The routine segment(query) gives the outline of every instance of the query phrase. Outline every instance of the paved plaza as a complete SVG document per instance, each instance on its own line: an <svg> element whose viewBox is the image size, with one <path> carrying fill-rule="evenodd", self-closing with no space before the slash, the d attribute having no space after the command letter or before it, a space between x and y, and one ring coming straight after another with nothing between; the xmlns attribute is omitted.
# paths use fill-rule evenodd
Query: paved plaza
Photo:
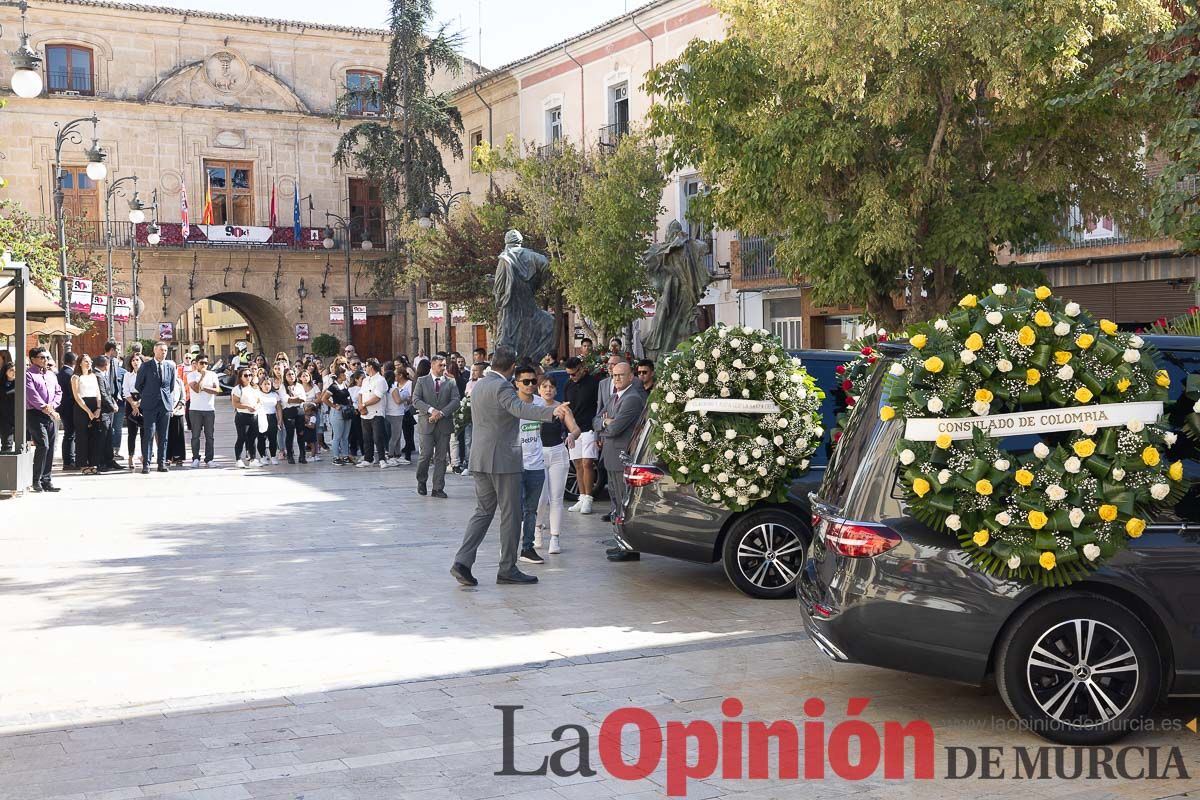
<svg viewBox="0 0 1200 800"><path fill-rule="evenodd" d="M562 554L529 569L542 579L537 586L496 586L492 579L498 554L494 530L481 552L478 589L461 589L447 573L472 504L470 479L451 475L446 501L416 496L412 466L384 471L333 467L330 463L243 471L232 468L230 418L219 419L220 468L155 474L56 478L62 493L0 501L0 800L187 798L192 800L511 797L538 800L665 796L665 768L640 781L618 781L599 768L596 734L605 715L621 706L644 706L661 721L722 720L721 700L739 697L747 720L804 719L804 700L822 697L829 728L845 717L849 697L871 698L861 718L871 721L928 719L937 733L939 771L948 745L1038 745L1026 734L990 729L1010 718L995 693L867 667L832 664L806 640L794 601L752 601L733 590L719 568L648 557L638 563L610 564L602 553L607 530L599 518L570 516ZM971 793L976 796L1160 798L1200 789L1200 780L884 781L881 772L865 781L704 780L688 783L688 797L794 798L855 794L863 798ZM519 705L513 752L518 769L529 770L564 744L550 740L555 727L575 723L590 731L593 776L502 776L502 716L496 705ZM1180 746L1190 773L1200 773L1200 735L1186 731L1134 736L1128 744ZM1175 704L1170 716L1195 716L1195 705Z"/></svg>

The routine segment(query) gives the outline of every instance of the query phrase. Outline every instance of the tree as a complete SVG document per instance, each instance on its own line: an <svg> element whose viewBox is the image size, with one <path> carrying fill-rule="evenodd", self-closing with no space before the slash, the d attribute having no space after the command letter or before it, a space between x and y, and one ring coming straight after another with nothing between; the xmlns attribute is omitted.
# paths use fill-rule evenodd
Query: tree
<svg viewBox="0 0 1200 800"><path fill-rule="evenodd" d="M14 261L25 263L29 269L31 281L42 291L52 298L59 298L61 273L58 261L57 246L53 236L48 232L38 230L37 222L13 200L0 201L0 252L10 252Z"/></svg>
<svg viewBox="0 0 1200 800"><path fill-rule="evenodd" d="M1073 104L1054 101L1078 93L1143 35L1162 28L1167 17L1157 0L1049 0L1036 6L961 0L880 4L862 0L718 0L728 23L728 38L719 42L692 41L680 57L651 71L646 88L662 100L650 113L652 132L668 138L667 169L694 165L712 187L694 206L706 220L731 229L778 236L777 262L788 275L811 279L818 304L856 303L889 328L899 323L898 298L908 299L910 316L920 319L950 307L961 291L1014 277L1011 267L998 267L995 253L1005 245L1019 250L1056 236L1061 212L1070 205L1102 209L1132 222L1144 185L1140 147L1154 115L1100 92Z"/></svg>
<svg viewBox="0 0 1200 800"><path fill-rule="evenodd" d="M440 69L455 75L461 73L462 61L456 50L458 41L442 25L432 37L425 33L433 16L433 0L392 0L389 21L391 40L388 65L382 80L348 92L339 100L339 121L355 104L368 103L379 105L379 117L359 122L343 134L333 156L337 166L351 165L364 171L380 188L393 241L401 240L397 232L421 210L432 205L431 198L440 185L450 183L442 158L443 148L455 159L463 158L461 138L462 120L449 92L439 93L430 90L430 81ZM374 262L373 295L384 297L393 296L410 262L407 247L403 251L389 250L383 260ZM410 279L410 329L412 352L419 350L416 311L416 284Z"/></svg>

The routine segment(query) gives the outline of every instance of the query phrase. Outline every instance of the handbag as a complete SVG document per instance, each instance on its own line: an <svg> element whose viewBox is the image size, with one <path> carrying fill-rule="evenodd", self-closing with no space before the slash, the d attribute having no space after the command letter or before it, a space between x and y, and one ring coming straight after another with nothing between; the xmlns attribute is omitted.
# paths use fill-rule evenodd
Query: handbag
<svg viewBox="0 0 1200 800"><path fill-rule="evenodd" d="M342 419L348 421L353 420L357 414L354 408L349 405L341 406Z"/></svg>

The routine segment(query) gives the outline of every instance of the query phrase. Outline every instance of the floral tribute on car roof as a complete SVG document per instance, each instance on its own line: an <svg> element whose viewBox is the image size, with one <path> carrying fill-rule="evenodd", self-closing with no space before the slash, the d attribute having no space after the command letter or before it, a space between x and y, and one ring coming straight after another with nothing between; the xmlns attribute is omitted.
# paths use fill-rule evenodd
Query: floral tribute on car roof
<svg viewBox="0 0 1200 800"><path fill-rule="evenodd" d="M897 446L901 486L912 514L928 525L951 532L975 564L993 575L1061 586L1084 577L1144 532L1157 511L1185 494L1182 463L1166 458L1176 435L1158 424L1171 379L1157 368L1142 338L1119 330L1112 320L1095 320L1074 302L1062 302L1046 287L1012 289L999 283L985 296L966 295L945 317L910 328L910 351L890 364L880 418L906 424ZM1021 438L1022 433L1035 435L1032 449L1020 448Z"/></svg>
<svg viewBox="0 0 1200 800"><path fill-rule="evenodd" d="M835 370L839 384L837 389L844 399L844 407L838 411L832 435L832 441L835 446L840 440L845 427L873 368L881 354L877 346L889 340L886 330L880 329L844 346L846 351L858 351L856 355L848 362L837 366Z"/></svg>
<svg viewBox="0 0 1200 800"><path fill-rule="evenodd" d="M651 413L658 423L654 450L676 481L692 486L700 500L738 512L762 500L784 501L790 481L809 468L809 459L821 441L823 431L819 410L824 394L798 360L789 356L778 338L763 329L717 325L680 344L657 370L659 380L650 397Z"/></svg>

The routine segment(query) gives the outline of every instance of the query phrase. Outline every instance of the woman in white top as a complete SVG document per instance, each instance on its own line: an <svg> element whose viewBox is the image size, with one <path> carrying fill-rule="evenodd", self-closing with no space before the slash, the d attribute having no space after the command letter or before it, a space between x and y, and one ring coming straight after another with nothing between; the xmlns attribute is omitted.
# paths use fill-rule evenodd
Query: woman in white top
<svg viewBox="0 0 1200 800"><path fill-rule="evenodd" d="M98 377L92 370L92 361L89 355L83 354L76 364L74 374L71 379L71 388L74 401L73 416L76 435L77 464L81 465L81 471L83 475L97 474L97 468L107 461L101 451L103 428L101 423L100 390Z"/></svg>
<svg viewBox="0 0 1200 800"><path fill-rule="evenodd" d="M323 390L317 385L318 372L310 365L299 374L300 386L303 392L304 402L302 408L311 403L319 409L324 407L318 402ZM310 461L320 461L320 431L316 430L313 437L301 436L302 443L300 449L303 458L306 446L309 451L308 457ZM322 418L320 411L318 411L318 421ZM303 416L300 421L303 423Z"/></svg>
<svg viewBox="0 0 1200 800"><path fill-rule="evenodd" d="M286 431L285 440L285 451L288 464L295 464L295 441L301 425L303 424L302 411L303 406L306 401L306 393L302 385L297 379L296 371L290 368L285 371L282 386L277 392L282 407L281 418ZM300 463L306 463L306 452L301 441L300 454Z"/></svg>
<svg viewBox="0 0 1200 800"><path fill-rule="evenodd" d="M270 378L264 377L259 385L260 397L257 418L259 461L251 466L261 466L278 464L277 451L277 444L283 421L283 406L281 397L274 387Z"/></svg>
<svg viewBox="0 0 1200 800"><path fill-rule="evenodd" d="M407 371L396 362L395 379L389 390L386 400L387 404L385 411L391 432L388 451L391 457L400 464L411 465L412 439L411 432L406 432L406 422L410 419L409 411L412 407L412 382L408 379ZM411 427L410 421L407 426Z"/></svg>
<svg viewBox="0 0 1200 800"><path fill-rule="evenodd" d="M238 381L231 394L232 402L235 412L235 429L236 433L235 452L235 459L240 468L245 468L251 463L259 463L256 458L257 426L257 417L260 400L260 391L254 384L253 368L244 367L238 371ZM247 453L246 460L242 459L243 449Z"/></svg>
<svg viewBox="0 0 1200 800"><path fill-rule="evenodd" d="M139 395L136 389L136 377L143 360L141 354L135 354L130 357L129 367L123 379L123 392L126 404L125 426L127 434L128 469L132 472L135 468L134 457L137 439L142 427L142 417L140 412Z"/></svg>

